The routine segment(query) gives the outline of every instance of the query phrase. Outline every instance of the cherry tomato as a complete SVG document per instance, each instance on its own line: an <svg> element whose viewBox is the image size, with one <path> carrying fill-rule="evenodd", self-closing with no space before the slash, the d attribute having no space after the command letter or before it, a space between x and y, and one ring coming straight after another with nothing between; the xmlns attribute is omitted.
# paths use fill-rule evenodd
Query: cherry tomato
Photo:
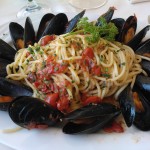
<svg viewBox="0 0 150 150"><path fill-rule="evenodd" d="M69 112L69 102L68 97L65 96L61 97L61 98L57 103L57 109L63 112Z"/></svg>
<svg viewBox="0 0 150 150"><path fill-rule="evenodd" d="M101 70L100 66L96 66L92 67L92 71L91 69L92 74L99 76L100 76L101 72Z"/></svg>
<svg viewBox="0 0 150 150"><path fill-rule="evenodd" d="M91 103L96 103L96 104L101 102L101 98L97 96L91 96L87 98L83 103L84 107L85 106Z"/></svg>
<svg viewBox="0 0 150 150"><path fill-rule="evenodd" d="M41 41L40 45L43 46L47 45L49 42L55 39L55 36L53 35L47 35L41 39Z"/></svg>
<svg viewBox="0 0 150 150"><path fill-rule="evenodd" d="M94 56L93 49L91 48L87 48L83 51L82 56L84 57L88 57L92 59L94 58Z"/></svg>
<svg viewBox="0 0 150 150"><path fill-rule="evenodd" d="M52 107L57 108L57 101L59 97L59 94L58 93L55 93L51 94L47 94L46 99L45 97L45 101L51 105Z"/></svg>
<svg viewBox="0 0 150 150"><path fill-rule="evenodd" d="M121 123L118 123L114 121L111 125L112 126L104 127L104 131L110 133L115 132L120 133L124 132L124 130L122 126L121 127Z"/></svg>

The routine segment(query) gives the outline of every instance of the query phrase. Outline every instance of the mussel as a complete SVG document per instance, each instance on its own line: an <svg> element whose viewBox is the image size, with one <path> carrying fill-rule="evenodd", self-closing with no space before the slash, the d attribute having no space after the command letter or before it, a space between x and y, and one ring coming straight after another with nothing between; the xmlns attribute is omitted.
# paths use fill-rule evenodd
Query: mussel
<svg viewBox="0 0 150 150"><path fill-rule="evenodd" d="M100 19L101 17L105 18L105 19L107 23L111 21L109 20L111 20L115 10L117 9L114 7L110 7L107 12L103 14L97 19L96 26L101 26L102 23Z"/></svg>
<svg viewBox="0 0 150 150"><path fill-rule="evenodd" d="M25 96L20 96L22 97L17 97L17 98L13 100L9 106L8 113L9 111L9 115L13 122L20 126L28 129L37 128L45 128L49 126L52 126L58 122L59 122L63 115L61 112L56 109L55 109L49 105L45 102L39 99L31 97Z"/></svg>
<svg viewBox="0 0 150 150"><path fill-rule="evenodd" d="M111 122L120 114L120 110L114 105L106 103L103 103L99 104L91 104L87 106L80 108L66 115L64 118L67 122L65 126L63 128L63 132L67 134L75 134L88 133L92 133L98 131Z"/></svg>
<svg viewBox="0 0 150 150"><path fill-rule="evenodd" d="M13 22L12 21L9 25L9 30L11 38L16 49L17 50L22 49L20 48L24 48L24 41L23 37L24 33L24 29L20 24Z"/></svg>
<svg viewBox="0 0 150 150"><path fill-rule="evenodd" d="M118 38L119 41L125 43L123 44L127 44L134 36L136 31L137 25L137 19L135 15L133 16L131 16L127 18L127 19L123 25L122 29Z"/></svg>
<svg viewBox="0 0 150 150"><path fill-rule="evenodd" d="M135 107L133 98L132 94L132 90L131 90L130 86L127 86L119 96L118 99L122 113L125 121L128 127L130 127L133 123L135 116Z"/></svg>
<svg viewBox="0 0 150 150"><path fill-rule="evenodd" d="M51 13L47 13L49 14L45 14L42 18L40 22L39 27L37 32L36 41L39 41L45 29L50 21L55 15Z"/></svg>

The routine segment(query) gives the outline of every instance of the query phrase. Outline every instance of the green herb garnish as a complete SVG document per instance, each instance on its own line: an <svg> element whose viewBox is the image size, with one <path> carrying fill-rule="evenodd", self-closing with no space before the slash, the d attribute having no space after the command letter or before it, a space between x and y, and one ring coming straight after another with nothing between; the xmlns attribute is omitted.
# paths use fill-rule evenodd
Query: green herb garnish
<svg viewBox="0 0 150 150"><path fill-rule="evenodd" d="M29 54L34 54L34 52L32 48L30 47L27 48L27 50L31 53Z"/></svg>
<svg viewBox="0 0 150 150"><path fill-rule="evenodd" d="M88 38L87 36L86 39L87 41L93 43L98 41L100 37L101 37L105 39L111 41L115 40L115 37L117 33L118 35L118 31L117 27L113 24L115 23L107 23L106 20L102 17L99 18L99 19L101 22L101 26L97 26L94 24L93 23L89 22L87 17L83 17L85 18L81 18L77 25L77 30L78 28L81 33L80 29L81 30L82 30L84 34L89 34Z"/></svg>
<svg viewBox="0 0 150 150"><path fill-rule="evenodd" d="M103 72L102 76L108 78L110 78L110 74L104 73Z"/></svg>

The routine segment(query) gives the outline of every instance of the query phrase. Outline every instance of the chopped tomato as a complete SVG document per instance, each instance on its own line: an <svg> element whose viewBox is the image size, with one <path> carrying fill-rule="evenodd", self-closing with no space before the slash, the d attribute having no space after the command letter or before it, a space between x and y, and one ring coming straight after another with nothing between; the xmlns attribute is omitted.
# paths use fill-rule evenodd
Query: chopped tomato
<svg viewBox="0 0 150 150"><path fill-rule="evenodd" d="M49 55L46 61L46 63L47 65L55 61L55 57L50 55Z"/></svg>
<svg viewBox="0 0 150 150"><path fill-rule="evenodd" d="M59 97L59 94L58 93L54 93L52 94L47 94L45 100L46 102L52 106L52 107L57 108L57 101Z"/></svg>
<svg viewBox="0 0 150 150"><path fill-rule="evenodd" d="M87 48L83 51L82 56L83 57L88 57L92 59L93 59L94 55L93 50L92 48Z"/></svg>
<svg viewBox="0 0 150 150"><path fill-rule="evenodd" d="M106 127L104 127L104 131L110 133L115 132L120 133L124 132L124 130L122 126L121 127L121 123L118 123L114 121L110 126Z"/></svg>
<svg viewBox="0 0 150 150"><path fill-rule="evenodd" d="M69 102L68 97L64 96L62 97L61 98L57 103L57 109L61 111L66 113L69 112L69 107L70 103Z"/></svg>
<svg viewBox="0 0 150 150"><path fill-rule="evenodd" d="M81 96L81 101L84 101L88 98L86 93L82 93Z"/></svg>
<svg viewBox="0 0 150 150"><path fill-rule="evenodd" d="M40 45L43 46L47 45L49 42L54 40L55 38L55 36L53 35L47 35L41 39L41 41Z"/></svg>
<svg viewBox="0 0 150 150"><path fill-rule="evenodd" d="M83 103L84 107L85 106L91 103L95 103L96 104L101 102L101 98L97 96L91 96L87 98Z"/></svg>
<svg viewBox="0 0 150 150"><path fill-rule="evenodd" d="M44 72L50 74L57 73L63 73L67 68L67 66L66 65L62 65L58 63L51 63L51 64L47 66L47 67L43 70L47 72Z"/></svg>
<svg viewBox="0 0 150 150"><path fill-rule="evenodd" d="M40 86L40 82L37 81L33 83L36 88L38 88Z"/></svg>
<svg viewBox="0 0 150 150"><path fill-rule="evenodd" d="M101 72L101 70L100 66L96 66L92 67L92 71L91 69L92 74L99 76L100 76Z"/></svg>

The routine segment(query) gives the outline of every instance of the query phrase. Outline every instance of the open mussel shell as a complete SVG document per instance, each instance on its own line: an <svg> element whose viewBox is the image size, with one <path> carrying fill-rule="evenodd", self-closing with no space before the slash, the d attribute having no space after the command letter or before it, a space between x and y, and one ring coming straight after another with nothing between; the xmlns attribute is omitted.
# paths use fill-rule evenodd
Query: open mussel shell
<svg viewBox="0 0 150 150"><path fill-rule="evenodd" d="M51 13L48 13L44 15L41 20L39 26L37 33L36 39L38 40L36 41L39 41L43 33L49 22L55 15Z"/></svg>
<svg viewBox="0 0 150 150"><path fill-rule="evenodd" d="M150 77L144 76L140 74L141 75L137 75L135 82L135 88L140 90L148 100L150 96Z"/></svg>
<svg viewBox="0 0 150 150"><path fill-rule="evenodd" d="M150 29L150 25L147 26L140 31L139 33L134 36L132 40L131 40L126 44L129 46L134 50L136 50L137 49L139 44L140 44L142 40L146 35L146 34Z"/></svg>
<svg viewBox="0 0 150 150"><path fill-rule="evenodd" d="M72 31L75 27L78 22L83 16L85 14L85 10L84 10L78 14L68 22L68 24L64 32L64 34Z"/></svg>
<svg viewBox="0 0 150 150"><path fill-rule="evenodd" d="M120 110L115 106L111 104L106 103L103 103L99 104L91 104L87 106L85 106L74 111L66 115L63 119L67 121L67 122L63 128L63 132L67 134L75 134L88 133L92 133L97 131L101 129L106 125L116 118L120 113Z"/></svg>
<svg viewBox="0 0 150 150"><path fill-rule="evenodd" d="M100 19L102 16L106 21L107 23L111 21L109 20L111 20L115 10L117 9L114 7L110 7L108 11L99 17L96 23L96 26L101 26L102 24L102 23Z"/></svg>
<svg viewBox="0 0 150 150"><path fill-rule="evenodd" d="M17 97L20 96L32 96L33 94L33 93L32 89L28 87L20 82L4 78L0 77L0 95L7 96Z"/></svg>
<svg viewBox="0 0 150 150"><path fill-rule="evenodd" d="M136 16L132 16L128 17L124 24L122 28L122 30L118 39L118 41L123 42L125 44L126 44L134 37L137 27L137 20Z"/></svg>
<svg viewBox="0 0 150 150"><path fill-rule="evenodd" d="M46 35L53 35L51 34L59 35L63 33L65 29L67 22L68 24L68 19L66 15L64 13L60 13L58 14L50 20L50 21L47 26L42 35L42 37Z"/></svg>
<svg viewBox="0 0 150 150"><path fill-rule="evenodd" d="M135 109L134 100L132 95L132 91L130 87L131 86L127 86L120 94L118 97L118 99L122 113L125 121L128 127L130 127L133 123L135 116Z"/></svg>
<svg viewBox="0 0 150 150"><path fill-rule="evenodd" d="M83 123L79 123L71 122L67 123L63 128L63 132L67 134L77 134L90 133L94 133L98 131L113 121L120 113L121 112L117 112L107 115L96 117L90 118L90 120L86 120L86 118Z"/></svg>
<svg viewBox="0 0 150 150"><path fill-rule="evenodd" d="M149 77L150 75L150 61L144 60L142 60L140 64L141 64L142 68L148 75Z"/></svg>
<svg viewBox="0 0 150 150"><path fill-rule="evenodd" d="M150 101L145 97L140 90L136 90L138 91L138 95L140 100L141 101L144 108L144 111L138 112L136 112L134 123L135 126L139 129L143 131L147 131L150 130Z"/></svg>
<svg viewBox="0 0 150 150"><path fill-rule="evenodd" d="M91 104L80 108L70 113L65 116L65 120L69 120L69 121L78 119L82 119L94 117L105 115L107 115L113 112L114 112L118 111L117 107L114 105L107 103L101 103L99 104Z"/></svg>
<svg viewBox="0 0 150 150"><path fill-rule="evenodd" d="M1 39L0 40L0 58L1 58L5 59L9 61L13 61L14 59L15 53L16 55L16 50L13 48L11 46Z"/></svg>
<svg viewBox="0 0 150 150"><path fill-rule="evenodd" d="M118 33L115 38L117 41L119 36L120 36L123 26L125 22L126 21L122 18L114 18L116 19L112 19L111 22L114 23L118 30Z"/></svg>
<svg viewBox="0 0 150 150"><path fill-rule="evenodd" d="M31 20L28 16L26 19L24 33L24 43L25 47L28 47L30 45L34 45L35 41L35 33L33 25Z"/></svg>
<svg viewBox="0 0 150 150"><path fill-rule="evenodd" d="M9 110L8 110L10 118L14 121L13 122L22 127L30 129L30 128L35 127L33 128L38 128L38 126L42 125L51 126L57 123L63 116L63 114L59 111L56 109L55 109L49 105L45 102L39 99L31 97L25 96L21 97L18 97L12 101L12 102L9 107Z"/></svg>
<svg viewBox="0 0 150 150"><path fill-rule="evenodd" d="M150 40L149 40L145 43L135 51L136 54L141 55L148 57L150 57Z"/></svg>
<svg viewBox="0 0 150 150"><path fill-rule="evenodd" d="M24 29L20 24L13 22L12 21L9 25L9 30L11 38L16 49L17 50L22 49L20 48L24 48L24 40L23 42Z"/></svg>

